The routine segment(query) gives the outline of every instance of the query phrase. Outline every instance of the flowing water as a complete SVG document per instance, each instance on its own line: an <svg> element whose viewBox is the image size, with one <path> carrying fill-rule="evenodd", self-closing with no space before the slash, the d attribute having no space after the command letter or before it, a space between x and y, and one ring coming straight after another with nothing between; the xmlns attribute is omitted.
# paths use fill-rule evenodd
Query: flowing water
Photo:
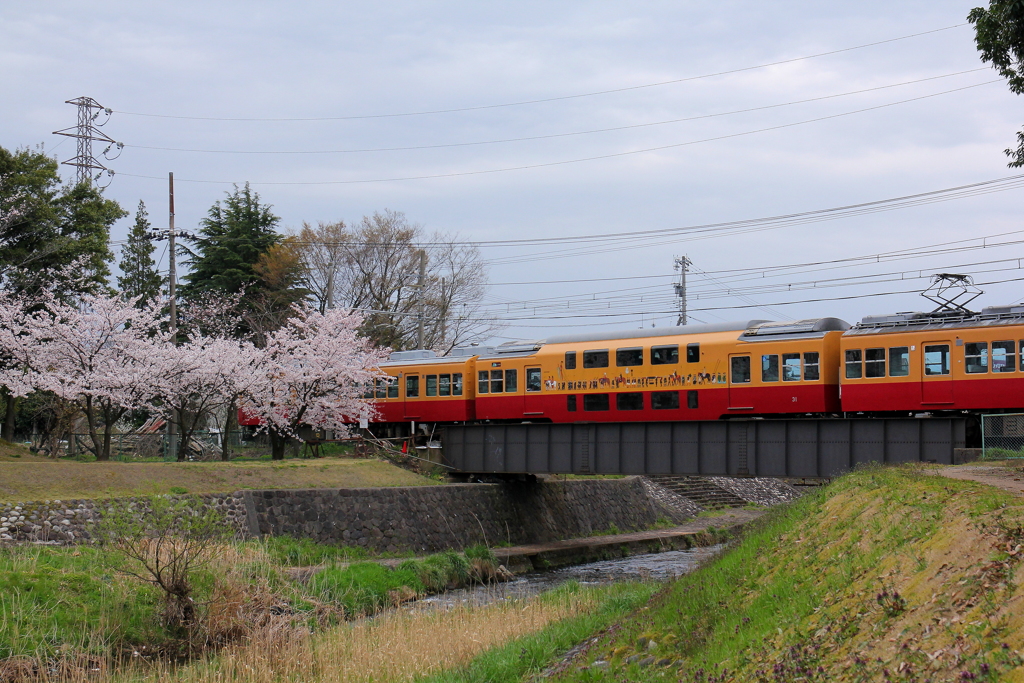
<svg viewBox="0 0 1024 683"><path fill-rule="evenodd" d="M565 582L573 580L585 585L605 584L621 581L652 580L667 580L693 571L702 562L716 555L722 549L721 545L641 555L577 565L549 571L519 575L507 582L452 591L424 598L407 605L411 608L449 608L456 605L482 606L496 601L529 597L556 587Z"/></svg>

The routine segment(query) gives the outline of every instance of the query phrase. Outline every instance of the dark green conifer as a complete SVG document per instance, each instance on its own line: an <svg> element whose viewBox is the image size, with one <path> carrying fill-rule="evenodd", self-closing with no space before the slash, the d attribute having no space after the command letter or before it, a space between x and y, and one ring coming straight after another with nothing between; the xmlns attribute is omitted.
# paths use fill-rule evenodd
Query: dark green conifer
<svg viewBox="0 0 1024 683"><path fill-rule="evenodd" d="M159 296L163 281L157 270L157 265L152 256L155 248L150 236L151 228L144 202L140 201L133 226L126 243L122 246L120 266L123 275L117 278L118 287L126 297L139 297L138 306L142 306L154 300Z"/></svg>

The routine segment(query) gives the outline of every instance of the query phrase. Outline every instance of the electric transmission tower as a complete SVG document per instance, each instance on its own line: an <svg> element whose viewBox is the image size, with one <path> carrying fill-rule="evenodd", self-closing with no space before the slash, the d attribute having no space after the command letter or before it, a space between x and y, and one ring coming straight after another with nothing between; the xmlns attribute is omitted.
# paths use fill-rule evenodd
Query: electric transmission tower
<svg viewBox="0 0 1024 683"><path fill-rule="evenodd" d="M104 143L108 146L100 154L105 160L117 159L108 155L115 147L119 154L124 145L114 140L99 129L108 122L113 110L105 108L92 98L82 96L65 102L78 107L78 121L77 126L56 131L52 134L61 135L77 139L77 153L75 157L62 162L62 164L76 167L76 182L90 184L104 175L112 177L115 173L94 157L92 147L94 141ZM98 118L104 113L107 118L101 123L97 123Z"/></svg>
<svg viewBox="0 0 1024 683"><path fill-rule="evenodd" d="M675 258L674 263L674 269L680 273L680 277L679 282L673 285L678 301L678 311L677 326L685 326L688 321L687 309L686 280L687 269L693 263L685 256Z"/></svg>

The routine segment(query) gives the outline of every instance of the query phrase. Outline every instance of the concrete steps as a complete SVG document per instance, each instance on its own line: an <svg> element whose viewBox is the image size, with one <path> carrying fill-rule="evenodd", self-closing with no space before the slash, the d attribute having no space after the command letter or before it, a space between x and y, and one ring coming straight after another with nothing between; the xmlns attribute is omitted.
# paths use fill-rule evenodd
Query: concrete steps
<svg viewBox="0 0 1024 683"><path fill-rule="evenodd" d="M689 476L663 476L648 476L650 481L695 502L707 510L741 507L747 506L747 501L701 477Z"/></svg>

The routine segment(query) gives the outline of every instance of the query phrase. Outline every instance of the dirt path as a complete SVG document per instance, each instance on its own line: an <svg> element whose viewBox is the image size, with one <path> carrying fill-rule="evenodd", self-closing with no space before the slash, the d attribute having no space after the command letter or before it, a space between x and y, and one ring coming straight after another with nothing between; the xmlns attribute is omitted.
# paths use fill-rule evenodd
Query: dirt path
<svg viewBox="0 0 1024 683"><path fill-rule="evenodd" d="M1024 473L1019 466L1011 465L980 464L975 463L938 468L935 473L948 478L973 481L989 485L1019 494L1024 495Z"/></svg>

